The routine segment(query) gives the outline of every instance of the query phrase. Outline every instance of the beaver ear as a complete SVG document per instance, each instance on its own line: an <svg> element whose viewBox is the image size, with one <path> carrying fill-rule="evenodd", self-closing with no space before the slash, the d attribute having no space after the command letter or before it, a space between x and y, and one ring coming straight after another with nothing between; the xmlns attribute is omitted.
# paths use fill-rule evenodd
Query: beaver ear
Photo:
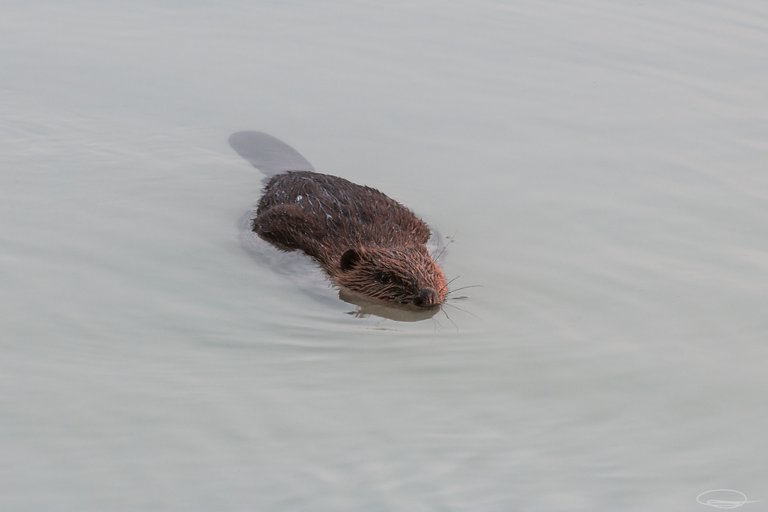
<svg viewBox="0 0 768 512"><path fill-rule="evenodd" d="M342 254L340 261L340 265L341 269L345 271L352 269L355 265L360 259L360 253L355 249L350 249Z"/></svg>

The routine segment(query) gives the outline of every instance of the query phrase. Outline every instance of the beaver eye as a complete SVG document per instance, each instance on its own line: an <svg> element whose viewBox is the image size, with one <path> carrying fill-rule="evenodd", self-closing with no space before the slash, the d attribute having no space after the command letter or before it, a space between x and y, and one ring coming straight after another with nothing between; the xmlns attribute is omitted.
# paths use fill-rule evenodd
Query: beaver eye
<svg viewBox="0 0 768 512"><path fill-rule="evenodd" d="M380 284L386 285L390 284L393 280L392 275L386 272L377 272L375 278Z"/></svg>

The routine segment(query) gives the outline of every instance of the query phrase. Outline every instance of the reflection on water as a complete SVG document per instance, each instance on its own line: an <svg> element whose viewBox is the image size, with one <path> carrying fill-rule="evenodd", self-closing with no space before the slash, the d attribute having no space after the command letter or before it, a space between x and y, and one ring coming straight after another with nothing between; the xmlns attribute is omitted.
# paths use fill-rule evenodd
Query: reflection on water
<svg viewBox="0 0 768 512"><path fill-rule="evenodd" d="M0 384L0 510L248 510L695 511L702 492L730 488L748 495L747 512L768 498L766 386L767 378L768 179L766 173L768 11L762 3L539 3L281 3L224 1L160 6L143 1L126 5L40 2L7 5L0 20L0 291ZM260 194L262 176L227 145L228 134L260 128L299 148L318 169L385 190L453 240L443 268L471 297L420 323L356 314L306 258L254 246L256 238L242 227Z"/></svg>

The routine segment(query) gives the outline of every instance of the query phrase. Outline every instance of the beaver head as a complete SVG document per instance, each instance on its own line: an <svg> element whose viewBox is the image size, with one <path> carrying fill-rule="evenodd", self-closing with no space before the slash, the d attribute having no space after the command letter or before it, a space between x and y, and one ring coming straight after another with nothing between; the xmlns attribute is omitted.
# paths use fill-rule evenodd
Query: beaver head
<svg viewBox="0 0 768 512"><path fill-rule="evenodd" d="M427 308L437 307L444 302L447 292L447 283L442 270L422 245L400 248L363 247L346 250L340 258L337 271L332 274L337 285L368 298L381 300L389 303Z"/></svg>

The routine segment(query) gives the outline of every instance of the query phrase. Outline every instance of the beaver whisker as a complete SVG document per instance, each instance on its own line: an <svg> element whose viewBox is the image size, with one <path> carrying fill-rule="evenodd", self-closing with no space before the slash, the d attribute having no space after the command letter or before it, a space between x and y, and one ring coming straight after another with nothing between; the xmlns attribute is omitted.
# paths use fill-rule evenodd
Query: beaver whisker
<svg viewBox="0 0 768 512"><path fill-rule="evenodd" d="M474 313L466 309L460 307L454 304L446 302L442 305L448 307L452 307L460 311L468 314L473 316L478 319L482 319L480 317Z"/></svg>
<svg viewBox="0 0 768 512"><path fill-rule="evenodd" d="M441 249L439 253L435 256L435 260L438 261L439 261L442 256L443 256L447 249L447 245L442 248Z"/></svg>
<svg viewBox="0 0 768 512"><path fill-rule="evenodd" d="M456 324L448 314L444 307L440 309L440 310L454 327L457 332L459 331L457 324Z"/></svg>
<svg viewBox="0 0 768 512"><path fill-rule="evenodd" d="M451 279L445 283L444 288L446 288L451 284L460 278L461 277L460 275Z"/></svg>
<svg viewBox="0 0 768 512"><path fill-rule="evenodd" d="M467 289L471 288L484 287L483 285L469 285L451 290L448 291L446 295L450 295L456 292Z"/></svg>
<svg viewBox="0 0 768 512"><path fill-rule="evenodd" d="M459 279L462 276L457 276L452 279L446 282L440 290L438 290L438 293L443 294L444 292L447 297L447 294L449 294L445 291L448 290L449 285Z"/></svg>
<svg viewBox="0 0 768 512"><path fill-rule="evenodd" d="M435 256L435 260L439 262L440 259L445 253L449 244L453 243L456 232L454 232L454 234L449 237L446 238L448 238L448 242L442 247L439 253Z"/></svg>

